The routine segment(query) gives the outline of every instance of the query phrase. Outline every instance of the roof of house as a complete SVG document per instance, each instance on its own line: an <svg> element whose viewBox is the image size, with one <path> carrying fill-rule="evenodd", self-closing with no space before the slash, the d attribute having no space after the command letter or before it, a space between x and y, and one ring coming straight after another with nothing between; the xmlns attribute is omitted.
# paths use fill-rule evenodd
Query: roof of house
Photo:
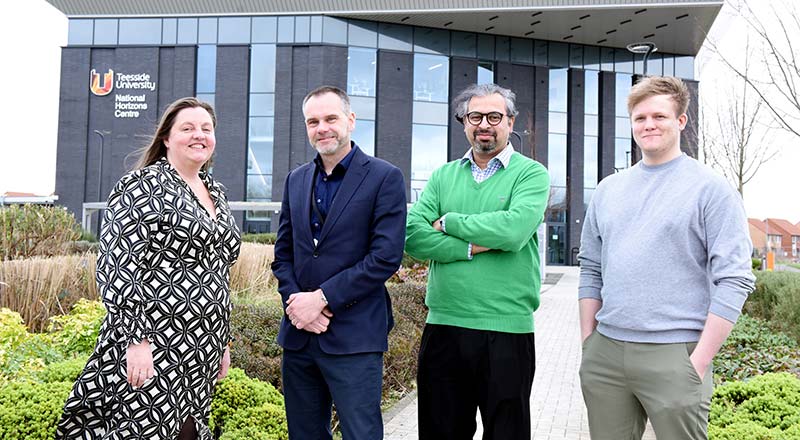
<svg viewBox="0 0 800 440"><path fill-rule="evenodd" d="M753 226L760 231L765 233L766 235L766 227L763 221L758 219L750 218L748 218L748 223Z"/></svg>
<svg viewBox="0 0 800 440"><path fill-rule="evenodd" d="M800 236L800 227L797 226L784 219L769 218L764 220L767 222L767 227L771 229L775 228L780 230L782 234L786 234L794 236Z"/></svg>

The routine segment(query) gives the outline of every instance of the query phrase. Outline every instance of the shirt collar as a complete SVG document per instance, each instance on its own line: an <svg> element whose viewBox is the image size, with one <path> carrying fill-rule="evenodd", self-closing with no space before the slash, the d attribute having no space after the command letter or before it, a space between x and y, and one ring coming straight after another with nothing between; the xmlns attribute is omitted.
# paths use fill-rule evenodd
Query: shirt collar
<svg viewBox="0 0 800 440"><path fill-rule="evenodd" d="M333 168L332 174L337 172L337 170L341 169L341 172L346 172L350 165L353 159L355 152L358 148L357 144L353 141L351 141L351 149L349 153ZM324 165L322 161L321 157L319 153L317 153L313 160L317 168L324 171Z"/></svg>
<svg viewBox="0 0 800 440"><path fill-rule="evenodd" d="M513 145L509 142L503 150L496 156L489 161L498 160L504 168L507 168L514 151ZM466 153L462 156L460 164L462 165L468 162L475 164L473 153L473 149L469 148Z"/></svg>

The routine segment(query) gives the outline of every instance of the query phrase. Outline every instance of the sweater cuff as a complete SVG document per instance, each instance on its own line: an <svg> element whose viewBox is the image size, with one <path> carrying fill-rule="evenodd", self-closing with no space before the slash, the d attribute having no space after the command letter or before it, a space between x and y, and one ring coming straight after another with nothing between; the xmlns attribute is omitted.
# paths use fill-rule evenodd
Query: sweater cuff
<svg viewBox="0 0 800 440"><path fill-rule="evenodd" d="M733 323L737 321L744 303L747 297L747 293L729 288L725 286L718 285L713 291L711 303L708 311Z"/></svg>
<svg viewBox="0 0 800 440"><path fill-rule="evenodd" d="M579 299L594 299L602 301L601 291L602 290L594 287L579 287L578 291L578 295Z"/></svg>

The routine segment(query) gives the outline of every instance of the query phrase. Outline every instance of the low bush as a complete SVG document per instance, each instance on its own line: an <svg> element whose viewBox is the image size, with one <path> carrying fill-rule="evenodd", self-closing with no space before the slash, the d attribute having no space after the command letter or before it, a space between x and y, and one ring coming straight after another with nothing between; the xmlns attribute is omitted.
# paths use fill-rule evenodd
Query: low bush
<svg viewBox="0 0 800 440"><path fill-rule="evenodd" d="M241 431L247 428L256 432L262 432L271 436L266 438L279 440L288 439L288 429L286 423L283 396L269 383L247 377L243 370L233 367L229 372L228 376L217 384L211 408L211 415L209 421L209 427L216 437L228 433L227 438L232 439L247 438L234 431Z"/></svg>
<svg viewBox="0 0 800 440"><path fill-rule="evenodd" d="M800 273L786 271L776 272L768 272L758 271L756 272L757 279L755 292L751 293L744 307L744 311L753 316L769 321L770 325L791 335L800 340Z"/></svg>
<svg viewBox="0 0 800 440"><path fill-rule="evenodd" d="M277 233L247 233L242 235L242 241L244 242L264 244L274 245L277 237Z"/></svg>
<svg viewBox="0 0 800 440"><path fill-rule="evenodd" d="M797 439L800 430L800 379L788 373L769 373L744 381L732 382L718 387L714 390L709 418L709 440L769 439L782 440Z"/></svg>
<svg viewBox="0 0 800 440"><path fill-rule="evenodd" d="M762 262L760 258L751 258L751 264L752 270L756 271L757 270L761 270L761 266Z"/></svg>
<svg viewBox="0 0 800 440"><path fill-rule="evenodd" d="M18 381L0 385L0 438L7 440L49 440L54 438L56 426L61 415L64 403L71 389L72 384L68 382L38 383L27 381Z"/></svg>
<svg viewBox="0 0 800 440"><path fill-rule="evenodd" d="M249 304L235 304L231 317L231 333L234 340L231 350L231 362L233 366L243 369L248 376L270 383L277 388L281 389L281 376L280 372L281 348L277 343L277 335L283 313L281 304L277 301L262 301Z"/></svg>
<svg viewBox="0 0 800 440"><path fill-rule="evenodd" d="M771 330L765 321L742 314L714 360L715 383L719 384L727 382L746 379L769 372L788 372L800 376L800 349L796 340L784 334Z"/></svg>
<svg viewBox="0 0 800 440"><path fill-rule="evenodd" d="M426 288L424 283L410 281L400 284L387 284L392 302L394 312L395 326L389 335L389 348L384 357L383 394L384 406L412 391L416 386L417 362L421 337L427 315L427 311L424 301Z"/></svg>
<svg viewBox="0 0 800 440"><path fill-rule="evenodd" d="M81 229L70 212L66 208L27 204L25 205L11 205L0 208L0 261L12 259L59 255L65 251L70 242L77 240L81 235Z"/></svg>

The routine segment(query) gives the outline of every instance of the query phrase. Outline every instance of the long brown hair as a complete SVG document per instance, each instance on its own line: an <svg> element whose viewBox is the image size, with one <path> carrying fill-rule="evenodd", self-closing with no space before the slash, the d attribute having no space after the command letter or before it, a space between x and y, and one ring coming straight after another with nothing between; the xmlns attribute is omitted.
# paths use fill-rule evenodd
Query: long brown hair
<svg viewBox="0 0 800 440"><path fill-rule="evenodd" d="M164 141L169 138L170 132L174 124L177 114L183 109L200 107L206 110L209 114L212 120L213 127L216 128L217 122L215 113L211 105L194 97L185 97L177 100L169 105L162 116L151 141L144 147L139 150L139 158L133 169L140 169L153 164L166 155L167 150ZM210 168L212 160L210 157L207 162L202 165L201 170L206 171Z"/></svg>

